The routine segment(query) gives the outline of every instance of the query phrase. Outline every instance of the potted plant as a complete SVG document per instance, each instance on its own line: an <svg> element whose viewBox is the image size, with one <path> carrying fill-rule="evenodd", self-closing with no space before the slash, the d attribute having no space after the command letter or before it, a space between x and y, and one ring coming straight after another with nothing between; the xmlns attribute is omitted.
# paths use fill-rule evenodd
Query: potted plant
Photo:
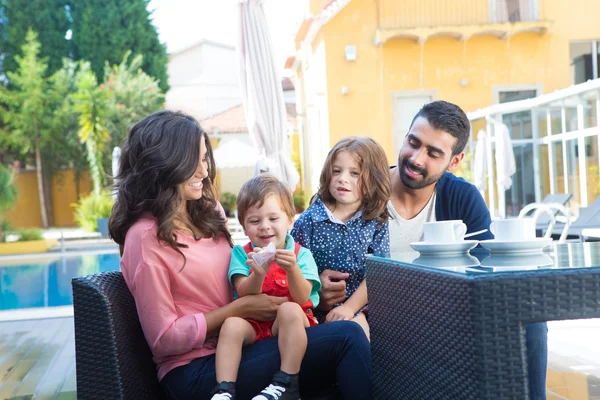
<svg viewBox="0 0 600 400"><path fill-rule="evenodd" d="M235 209L236 209L237 197L234 193L226 192L221 195L220 202L225 211L227 217L233 217Z"/></svg>
<svg viewBox="0 0 600 400"><path fill-rule="evenodd" d="M114 203L114 199L110 191L105 190L97 194L92 193L87 196L80 199L78 203L72 205L75 209L75 220L80 227L85 230L91 232L100 232L103 237L108 237L108 218L110 217Z"/></svg>

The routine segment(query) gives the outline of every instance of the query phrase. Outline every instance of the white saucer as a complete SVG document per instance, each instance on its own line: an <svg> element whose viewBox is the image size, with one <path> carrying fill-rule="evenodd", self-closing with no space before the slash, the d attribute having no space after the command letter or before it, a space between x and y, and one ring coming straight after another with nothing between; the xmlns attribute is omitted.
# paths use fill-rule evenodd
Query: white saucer
<svg viewBox="0 0 600 400"><path fill-rule="evenodd" d="M415 250L422 254L432 256L446 256L450 254L463 254L476 246L480 242L476 240L465 240L458 242L437 243L425 242L418 242L410 243L410 246Z"/></svg>
<svg viewBox="0 0 600 400"><path fill-rule="evenodd" d="M551 238L535 238L535 239L520 241L500 241L495 239L480 241L481 246L489 250L493 253L526 253L539 252L547 245L551 244L552 240Z"/></svg>

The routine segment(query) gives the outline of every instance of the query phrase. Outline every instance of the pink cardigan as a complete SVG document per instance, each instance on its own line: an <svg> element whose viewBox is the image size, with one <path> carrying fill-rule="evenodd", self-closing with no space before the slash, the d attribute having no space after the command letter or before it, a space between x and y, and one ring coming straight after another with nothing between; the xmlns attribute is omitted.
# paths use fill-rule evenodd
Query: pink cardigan
<svg viewBox="0 0 600 400"><path fill-rule="evenodd" d="M123 254L120 265L125 281L135 300L140 321L148 344L153 354L153 359L158 367L158 375L159 381L171 370L179 366L188 364L194 359L215 353L217 340L216 336L207 337L207 325L204 313L226 305L232 301L232 290L227 277L231 254L231 249L225 240L216 241L209 239L194 240L191 236L178 233L178 240L190 247L182 249L188 261L183 269L183 257L170 247L158 242L156 235L157 225L154 217L146 216L137 221L127 232Z"/></svg>

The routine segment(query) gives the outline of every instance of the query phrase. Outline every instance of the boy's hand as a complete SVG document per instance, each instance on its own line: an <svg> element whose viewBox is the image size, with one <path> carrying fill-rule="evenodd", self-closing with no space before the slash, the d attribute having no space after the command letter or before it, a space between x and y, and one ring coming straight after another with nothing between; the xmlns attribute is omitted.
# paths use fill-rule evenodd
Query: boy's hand
<svg viewBox="0 0 600 400"><path fill-rule="evenodd" d="M276 249L275 261L281 268L287 272L290 272L298 268L295 252L283 249Z"/></svg>
<svg viewBox="0 0 600 400"><path fill-rule="evenodd" d="M256 264L256 263L252 257L254 255L262 250L261 248L255 247L252 252L248 253L248 258L246 262L247 265L256 273L260 274L261 276L265 276L270 267L270 266L273 261L272 259L269 260L264 264L260 266Z"/></svg>
<svg viewBox="0 0 600 400"><path fill-rule="evenodd" d="M330 322L341 320L352 320L354 317L354 313L348 306L342 305L332 309L327 315L325 321Z"/></svg>

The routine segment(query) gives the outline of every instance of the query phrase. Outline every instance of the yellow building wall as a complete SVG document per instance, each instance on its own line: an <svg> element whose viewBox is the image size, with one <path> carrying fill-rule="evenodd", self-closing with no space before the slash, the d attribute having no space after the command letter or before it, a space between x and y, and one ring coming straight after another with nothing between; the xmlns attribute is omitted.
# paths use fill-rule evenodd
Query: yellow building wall
<svg viewBox="0 0 600 400"><path fill-rule="evenodd" d="M15 186L17 190L17 201L13 209L6 213L6 221L14 228L21 228L42 227L42 222L38 189L36 171L22 171L15 177ZM74 180L74 175L72 170L66 170L62 171L57 171L53 176L51 189L53 201L53 212L54 226L76 226L73 216L74 211L70 204L77 202L77 195ZM90 193L92 188L92 183L90 178L85 171L80 178L79 186L80 196L84 196Z"/></svg>
<svg viewBox="0 0 600 400"><path fill-rule="evenodd" d="M291 143L292 156L292 160L295 166L298 161L300 165L300 171L298 171L300 178L298 185L296 186L295 193L299 193L304 190L304 186L302 168L302 164L301 160L302 160L300 148L300 136L298 132L294 132L289 138Z"/></svg>
<svg viewBox="0 0 600 400"><path fill-rule="evenodd" d="M569 41L600 38L600 25L594 16L600 15L600 0L575 0L568 2L560 0L541 1L541 17L552 22L550 30L544 33L521 33L504 40L493 36L475 36L464 42L448 37L429 38L422 46L407 39L391 39L380 47L373 44L378 22L376 1L370 0L353 0L321 29L326 46L326 68L330 137L331 145L347 135L371 136L384 146L391 164L397 156L393 153L391 94L396 91L435 90L437 99L443 99L459 104L466 112L493 104L493 88L497 85L542 85L544 94L570 86ZM356 45L357 61L346 62L344 51L346 45ZM348 86L348 95L341 95L341 86ZM465 88L460 85L462 79L468 80ZM441 6L436 12L444 12Z"/></svg>
<svg viewBox="0 0 600 400"><path fill-rule="evenodd" d="M6 221L14 228L42 227L42 222L39 197L37 183L36 171L21 171L15 178L15 187L17 191L17 201L13 209L5 213Z"/></svg>
<svg viewBox="0 0 600 400"><path fill-rule="evenodd" d="M80 177L79 184L79 192L78 194L74 179L74 170L64 170L56 172L53 176L52 183L53 215L54 226L75 226L77 225L74 219L74 209L71 205L77 202L80 197L87 196L92 190L92 181L87 172L83 172Z"/></svg>

